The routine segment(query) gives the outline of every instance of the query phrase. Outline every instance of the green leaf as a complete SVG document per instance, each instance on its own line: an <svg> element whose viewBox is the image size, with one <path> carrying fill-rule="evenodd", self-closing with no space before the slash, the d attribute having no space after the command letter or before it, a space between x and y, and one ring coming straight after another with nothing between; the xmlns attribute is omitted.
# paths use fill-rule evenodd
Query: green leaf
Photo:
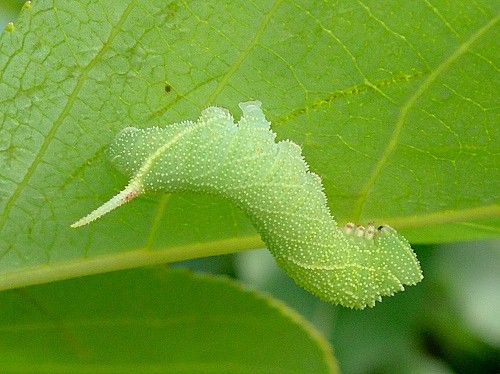
<svg viewBox="0 0 500 374"><path fill-rule="evenodd" d="M110 373L337 373L329 344L304 320L293 311L269 297L250 292L231 281L218 277L193 275L185 271L156 268L124 271L14 290L4 292L0 301L0 330L4 341L9 343L1 348L0 372L75 373L105 372Z"/></svg>
<svg viewBox="0 0 500 374"><path fill-rule="evenodd" d="M162 125L198 117L201 108L213 103L230 109L238 116L237 102L259 98L280 139L289 138L301 145L312 169L322 176L332 212L341 224L345 221L387 223L401 230L412 242L447 241L498 236L500 209L497 198L500 187L498 107L498 1L416 2L319 2L315 1L277 2L128 1L66 2L38 1L22 11L13 30L1 33L0 50L0 289L111 270L257 248L263 245L247 218L238 209L217 198L187 194L143 197L82 230L70 229L68 225L105 201L124 186L126 180L109 165L103 153L116 133L124 127Z"/></svg>

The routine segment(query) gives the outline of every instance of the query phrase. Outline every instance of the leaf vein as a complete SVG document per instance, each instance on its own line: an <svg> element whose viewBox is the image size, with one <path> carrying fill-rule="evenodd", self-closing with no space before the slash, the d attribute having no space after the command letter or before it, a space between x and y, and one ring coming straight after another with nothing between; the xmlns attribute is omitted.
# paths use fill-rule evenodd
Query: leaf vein
<svg viewBox="0 0 500 374"><path fill-rule="evenodd" d="M65 106L58 117L55 121L43 142L33 161L29 167L26 173L10 197L6 202L4 211L0 218L0 233L8 219L10 212L13 208L15 203L21 194L23 190L27 187L30 180L41 163L44 155L55 137L57 132L63 123L65 118L69 115L72 107L77 100L78 94L84 85L88 74L92 69L101 59L104 54L110 47L114 38L118 35L121 30L121 26L123 25L131 11L136 6L135 2L131 2L117 23L113 27L110 35L107 41L87 66L82 69L82 72L78 78L76 85L71 93Z"/></svg>
<svg viewBox="0 0 500 374"><path fill-rule="evenodd" d="M495 26L500 18L499 14L478 30L466 41L458 46L459 47L433 71L429 75L415 92L406 102L401 108L399 117L396 122L394 130L382 155L378 162L376 163L372 172L364 187L360 191L358 200L355 205L354 214L355 219L358 221L370 190L375 185L377 180L398 146L401 135L409 113L415 106L418 101L438 78L455 62L462 57L465 53L469 52L474 43L487 33L492 28Z"/></svg>

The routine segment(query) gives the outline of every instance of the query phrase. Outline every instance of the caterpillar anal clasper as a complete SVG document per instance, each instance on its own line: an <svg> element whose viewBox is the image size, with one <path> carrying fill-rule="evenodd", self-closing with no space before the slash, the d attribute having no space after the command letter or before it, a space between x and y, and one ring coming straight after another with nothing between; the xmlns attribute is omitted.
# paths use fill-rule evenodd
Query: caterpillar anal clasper
<svg viewBox="0 0 500 374"><path fill-rule="evenodd" d="M227 109L216 107L205 108L197 122L187 121L162 128L156 127L141 129L127 127L118 134L109 151L112 162L121 172L130 177L130 181L123 191L94 211L71 226L78 227L89 223L137 196L152 191L178 192L187 191L212 194L224 197L241 208L250 219L280 266L302 287L326 301L348 307L361 309L367 306L372 306L383 297L402 290L404 285L414 285L423 278L420 265L408 242L390 226L382 226L377 229L371 224L366 227L349 224L339 228L330 213L320 177L310 171L298 145L288 140L277 142L258 100L239 104L243 114L237 124Z"/></svg>

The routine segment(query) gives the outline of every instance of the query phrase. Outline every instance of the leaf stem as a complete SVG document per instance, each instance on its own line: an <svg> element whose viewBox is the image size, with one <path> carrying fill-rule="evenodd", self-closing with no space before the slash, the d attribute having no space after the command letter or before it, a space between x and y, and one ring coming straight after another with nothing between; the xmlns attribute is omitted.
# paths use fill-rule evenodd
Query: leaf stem
<svg viewBox="0 0 500 374"><path fill-rule="evenodd" d="M266 247L257 234L249 237L228 239L204 243L198 243L187 245L150 250L142 248L126 252L94 257L90 259L81 259L47 265L37 266L2 274L0 278L0 290L3 290L67 279L76 277L134 268L141 266L162 264L203 257L234 253L246 250Z"/></svg>

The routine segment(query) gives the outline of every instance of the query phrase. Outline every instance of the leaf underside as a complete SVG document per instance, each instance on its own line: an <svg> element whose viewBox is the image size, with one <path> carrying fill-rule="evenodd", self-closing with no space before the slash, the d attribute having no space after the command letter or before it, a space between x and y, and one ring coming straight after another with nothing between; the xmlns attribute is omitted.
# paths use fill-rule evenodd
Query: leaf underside
<svg viewBox="0 0 500 374"><path fill-rule="evenodd" d="M114 1L57 3L40 0L23 9L12 30L1 33L0 45L0 289L110 270L256 248L263 244L243 213L222 199L190 194L148 196L137 200L83 230L70 230L69 224L122 189L127 181L108 164L103 154L116 133L126 126L146 127L193 119L208 105L220 105L237 113L237 102L258 98L279 139L288 138L301 145L310 168L322 177L330 208L338 222L387 223L401 231L411 242L438 242L499 236L498 192L500 188L498 105L498 3L493 1L465 2L363 2L334 4L303 1L204 3Z"/></svg>

